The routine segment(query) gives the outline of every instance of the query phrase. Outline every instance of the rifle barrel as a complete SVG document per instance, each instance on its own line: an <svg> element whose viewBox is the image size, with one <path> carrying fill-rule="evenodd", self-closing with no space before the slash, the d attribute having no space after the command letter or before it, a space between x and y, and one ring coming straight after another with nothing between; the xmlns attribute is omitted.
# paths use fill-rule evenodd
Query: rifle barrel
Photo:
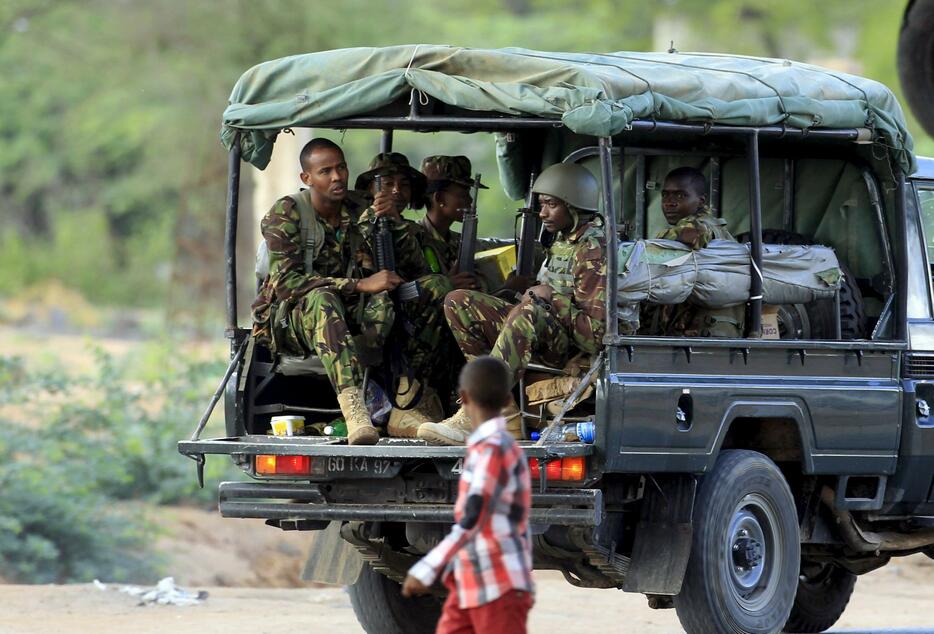
<svg viewBox="0 0 934 634"><path fill-rule="evenodd" d="M379 217L377 224L377 230L374 239L374 247L376 259L376 263L379 270L386 270L395 271L394 248L393 239L391 231L391 220L386 217ZM374 178L375 188L374 199L382 190L382 175L376 174Z"/></svg>
<svg viewBox="0 0 934 634"><path fill-rule="evenodd" d="M475 259L478 217L477 213L477 206L481 176L478 172L475 177L471 190L472 203L470 207L465 211L462 223L462 229L461 242L458 254L459 272L475 273Z"/></svg>

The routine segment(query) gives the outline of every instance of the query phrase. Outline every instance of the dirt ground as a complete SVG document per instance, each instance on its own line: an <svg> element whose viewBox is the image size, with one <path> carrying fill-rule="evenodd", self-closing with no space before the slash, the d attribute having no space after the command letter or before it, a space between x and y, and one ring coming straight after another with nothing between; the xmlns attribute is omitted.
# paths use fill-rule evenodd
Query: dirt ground
<svg viewBox="0 0 934 634"><path fill-rule="evenodd" d="M28 586L0 584L0 634L90 633L101 634L228 634L233 630L255 634L280 634L286 631L345 633L363 632L355 620L346 591L335 587L297 587L308 538L300 533L284 533L253 520L222 520L216 513L192 509L167 509L162 518L168 533L158 545L171 559L170 568L178 583L189 590L208 590L209 596L202 604L190 607L138 606L136 599L120 592L111 584L103 591L92 584ZM681 632L674 610L656 611L648 608L644 597L613 590L590 590L571 587L555 572L536 572L538 592L530 623L530 632L545 634L556 632L636 632L642 634L672 634ZM900 560L860 579L849 607L835 630L863 634L887 632L934 634L934 562L921 555Z"/></svg>
<svg viewBox="0 0 934 634"><path fill-rule="evenodd" d="M161 508L155 511L166 532L156 546L169 560L168 570L180 586L192 590L207 590L208 598L200 605L189 607L156 606L140 607L136 598L119 592L112 583L103 591L93 584L55 585L4 585L0 570L0 634L130 634L229 634L234 631L252 634L280 634L287 632L342 634L361 633L344 589L333 587L311 587L300 579L309 539L306 534L277 531L256 520L224 520L216 512L185 508ZM674 610L655 611L648 608L644 597L611 590L574 589L556 572L538 572L536 604L531 615L530 632L545 634L560 632L672 634L681 632ZM901 560L860 579L849 607L835 630L863 634L886 632L934 634L934 561L918 556ZM7 354L24 354L34 363L60 363L77 372L87 371L93 366L87 338L30 333L0 325L0 337ZM131 352L135 343L116 339L97 339L93 342L119 358ZM150 579L145 584L154 585L159 579Z"/></svg>

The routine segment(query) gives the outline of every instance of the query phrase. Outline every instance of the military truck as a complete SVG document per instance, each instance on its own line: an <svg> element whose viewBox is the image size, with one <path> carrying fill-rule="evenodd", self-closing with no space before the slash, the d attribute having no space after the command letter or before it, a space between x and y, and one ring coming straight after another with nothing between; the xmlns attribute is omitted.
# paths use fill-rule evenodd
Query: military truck
<svg viewBox="0 0 934 634"><path fill-rule="evenodd" d="M901 109L888 88L863 78L784 60L704 54L648 53L582 54L419 45L331 51L269 61L246 72L232 92L221 135L230 157L226 233L227 317L232 361L210 406L224 398L226 438L200 438L209 411L178 451L196 461L200 478L206 455L228 455L251 479L219 485L219 510L225 518L260 518L278 529L309 531L314 543L305 573L312 579L348 585L355 612L366 632L430 632L439 614L441 596L402 599L398 587L409 566L448 531L464 447L433 447L416 440L382 438L376 446L348 446L340 437L268 435L273 414L295 414L322 421L338 413L332 392L315 359L276 356L237 322L235 255L239 179L242 162L264 168L278 132L295 127L374 130L374 146L390 150L394 133L491 134L505 191L516 200L524 196L530 174L559 161L580 162L601 181L608 259L607 329L600 354L587 361L578 389L592 383L593 395L546 418L517 392L527 426L547 425L539 440L521 440L535 483L530 521L536 568L558 570L575 586L643 593L653 608L675 608L686 632L820 632L830 627L845 609L857 578L902 555L934 552L934 318L930 254L934 244L934 160L915 158ZM667 337L620 334L618 294L619 249L662 228L660 185L669 169L685 164L701 168L709 180L709 207L747 247L749 279L743 338ZM763 304L763 244L826 244L839 260L844 279L831 299L773 306ZM592 444L554 431L571 418L595 424ZM763 337L763 314L777 321L780 338ZM558 375L567 369L536 367Z"/></svg>

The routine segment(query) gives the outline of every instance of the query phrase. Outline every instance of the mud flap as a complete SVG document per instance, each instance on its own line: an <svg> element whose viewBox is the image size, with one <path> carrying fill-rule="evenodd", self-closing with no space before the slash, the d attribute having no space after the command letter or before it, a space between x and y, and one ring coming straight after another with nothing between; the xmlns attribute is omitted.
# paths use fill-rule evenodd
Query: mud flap
<svg viewBox="0 0 934 634"><path fill-rule="evenodd" d="M308 559L302 574L302 580L334 585L351 585L357 581L364 565L364 560L356 549L340 536L341 521L332 521L326 529L313 532Z"/></svg>
<svg viewBox="0 0 934 634"><path fill-rule="evenodd" d="M664 595L677 595L680 591L691 550L692 538L692 517L696 488L696 478L686 475L653 475L646 478L643 506L636 532L631 563L622 589L627 592L635 592Z"/></svg>

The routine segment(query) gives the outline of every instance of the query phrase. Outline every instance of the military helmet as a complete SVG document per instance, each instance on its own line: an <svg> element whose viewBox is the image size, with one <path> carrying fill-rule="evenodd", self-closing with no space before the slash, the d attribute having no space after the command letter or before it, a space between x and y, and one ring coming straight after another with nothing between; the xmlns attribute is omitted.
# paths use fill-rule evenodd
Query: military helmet
<svg viewBox="0 0 934 634"><path fill-rule="evenodd" d="M410 166L408 160L405 155L397 152L379 153L369 162L368 170L358 176L355 183L355 190L368 190L376 175L404 174L409 177L412 192L410 207L419 208L423 201L427 182L424 174Z"/></svg>
<svg viewBox="0 0 934 634"><path fill-rule="evenodd" d="M469 158L462 155L454 156L440 155L428 156L422 161L421 170L428 180L428 192L430 193L441 190L449 183L455 183L471 189L474 184L474 179L471 174L472 168ZM485 185L479 184L480 189L488 189Z"/></svg>
<svg viewBox="0 0 934 634"><path fill-rule="evenodd" d="M597 212L599 200L599 186L596 178L585 168L577 164L567 163L559 163L546 168L535 181L531 192L557 197L569 205L585 211Z"/></svg>

